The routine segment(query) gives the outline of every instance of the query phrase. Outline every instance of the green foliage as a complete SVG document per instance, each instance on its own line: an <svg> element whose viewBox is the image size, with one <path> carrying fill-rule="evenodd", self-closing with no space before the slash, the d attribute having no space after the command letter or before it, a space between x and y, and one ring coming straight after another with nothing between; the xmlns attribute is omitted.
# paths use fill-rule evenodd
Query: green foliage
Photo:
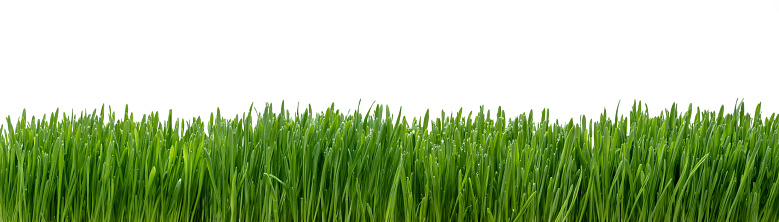
<svg viewBox="0 0 779 222"><path fill-rule="evenodd" d="M539 121L534 121L534 111L508 119L500 107L493 117L488 110L465 115L462 111L430 120L429 112L422 118L407 119L399 112L393 116L387 106L376 106L364 116L360 111L344 113L331 107L323 112L313 114L310 107L291 116L282 103L280 113L274 113L270 104L261 111L251 108L244 116L223 117L218 110L205 122L198 118L187 121L170 118L161 121L157 112L137 119L125 108L125 118L118 119L110 109L68 116L58 111L43 119L27 118L25 112L14 125L9 117L0 137L0 221L764 221L779 221L779 152L775 151L779 124L775 115L762 118L759 104L753 115L745 114L743 102L735 106L733 112L693 110L692 106L680 113L675 105L658 116L650 116L647 107L634 103L628 117L608 118L605 112L598 118L564 122L550 122L549 110L542 110Z"/></svg>

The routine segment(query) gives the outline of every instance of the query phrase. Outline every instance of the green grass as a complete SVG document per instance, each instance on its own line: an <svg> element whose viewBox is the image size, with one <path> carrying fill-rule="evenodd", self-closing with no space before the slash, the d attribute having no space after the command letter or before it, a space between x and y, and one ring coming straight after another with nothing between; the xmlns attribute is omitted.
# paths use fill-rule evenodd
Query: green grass
<svg viewBox="0 0 779 222"><path fill-rule="evenodd" d="M22 116L14 124L9 117L0 132L0 221L761 221L779 221L779 151L779 122L774 114L762 118L759 104L752 115L745 113L743 102L736 105L729 114L723 106L719 111L678 110L676 105L653 116L639 101L626 117L603 114L593 120L583 117L565 122L551 122L547 110L507 117L502 110L446 114L435 117L407 118L385 106L374 106L365 114L358 111L344 113L331 107L323 112L300 111L274 113L271 104L260 110L250 108L243 116L225 117L218 110L206 121L197 118L186 121L175 119L160 120L157 112L139 118L124 110L125 117L120 119L109 109L75 115L56 112L39 119Z"/></svg>

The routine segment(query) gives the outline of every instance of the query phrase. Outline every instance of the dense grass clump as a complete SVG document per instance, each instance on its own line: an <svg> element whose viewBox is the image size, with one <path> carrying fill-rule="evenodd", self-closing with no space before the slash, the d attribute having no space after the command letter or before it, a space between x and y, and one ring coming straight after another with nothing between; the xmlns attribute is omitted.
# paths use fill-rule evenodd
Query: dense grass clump
<svg viewBox="0 0 779 222"><path fill-rule="evenodd" d="M0 221L765 221L779 221L779 176L778 127L777 116L761 117L759 104L753 115L745 114L743 103L737 104L729 114L723 106L718 112L688 109L680 113L675 105L654 117L639 101L626 117L609 118L605 112L599 118L550 123L549 111L523 114L508 118L500 108L492 117L490 111L466 114L458 112L432 119L428 117L408 119L384 106L376 106L365 115L358 111L344 113L332 107L317 114L308 109L292 114L281 105L281 113L274 113L270 104L260 112L252 108L242 116L224 118L218 110L205 122L198 118L187 121L172 119L160 120L157 112L137 119L125 109L125 117L118 119L110 109L68 116L58 111L41 119L22 117L14 124L9 117L0 138Z"/></svg>

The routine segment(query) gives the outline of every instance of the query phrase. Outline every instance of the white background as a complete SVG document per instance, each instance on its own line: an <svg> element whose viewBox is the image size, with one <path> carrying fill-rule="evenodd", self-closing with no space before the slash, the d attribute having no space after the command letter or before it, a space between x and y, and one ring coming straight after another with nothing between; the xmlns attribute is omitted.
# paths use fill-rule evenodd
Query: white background
<svg viewBox="0 0 779 222"><path fill-rule="evenodd" d="M675 101L685 108L690 103L703 109L717 109L724 104L729 112L738 98L744 98L750 113L758 102L763 102L764 115L779 111L779 96L775 76L779 74L779 1L658 0L646 1L366 1L148 1L3 1L0 5L0 116L16 120L24 109L37 116L56 110L93 110L105 103L121 111L126 103L136 115L158 110L164 115L172 108L176 117L207 116L219 106L228 117L246 111L252 101L257 105L272 102L276 111L283 99L292 110L299 101L302 108L309 103L319 112L334 102L340 110L355 109L360 98L364 109L373 101L389 105L395 114L400 105L407 116L421 116L428 107L432 113L478 110L481 104L494 111L500 104L511 115L550 107L552 116L563 121L585 114L592 119L606 108L611 117L619 99L625 112L636 98L649 103L650 113L657 114Z"/></svg>

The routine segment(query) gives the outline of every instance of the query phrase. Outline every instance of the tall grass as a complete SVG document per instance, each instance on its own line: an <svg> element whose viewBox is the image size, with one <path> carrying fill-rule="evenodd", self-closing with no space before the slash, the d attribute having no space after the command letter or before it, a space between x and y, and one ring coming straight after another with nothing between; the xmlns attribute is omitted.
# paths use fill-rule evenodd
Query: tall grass
<svg viewBox="0 0 779 222"><path fill-rule="evenodd" d="M358 111L344 113L332 107L323 112L313 113L310 108L292 114L282 105L279 114L268 104L262 111L252 108L243 116L225 117L218 110L206 121L196 118L186 121L175 119L160 120L159 112L137 118L125 108L123 119L109 109L69 116L58 111L39 119L22 115L15 124L9 117L0 134L0 221L764 221L779 221L779 159L778 122L776 116L762 117L759 104L753 114L745 114L743 102L736 105L732 112L694 110L691 106L681 113L675 105L655 117L639 101L627 117L602 115L595 119L584 118L562 122L550 122L548 109L508 118L500 108L495 112L462 113L409 119L398 112L392 115L388 106L375 106L365 114Z"/></svg>

